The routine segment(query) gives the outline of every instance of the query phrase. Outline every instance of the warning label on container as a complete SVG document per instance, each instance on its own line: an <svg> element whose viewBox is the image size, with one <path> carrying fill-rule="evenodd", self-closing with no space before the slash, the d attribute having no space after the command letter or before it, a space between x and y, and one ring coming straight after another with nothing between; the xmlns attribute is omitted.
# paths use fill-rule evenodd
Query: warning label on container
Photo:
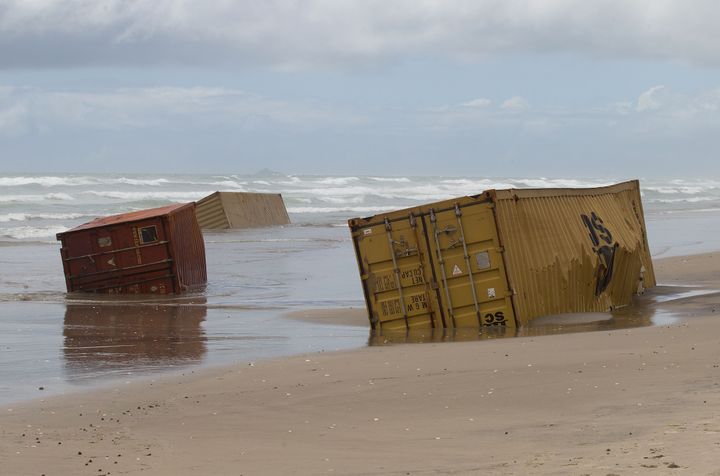
<svg viewBox="0 0 720 476"><path fill-rule="evenodd" d="M452 275L455 276L463 274L463 272L459 266L457 265L455 265L452 272Z"/></svg>

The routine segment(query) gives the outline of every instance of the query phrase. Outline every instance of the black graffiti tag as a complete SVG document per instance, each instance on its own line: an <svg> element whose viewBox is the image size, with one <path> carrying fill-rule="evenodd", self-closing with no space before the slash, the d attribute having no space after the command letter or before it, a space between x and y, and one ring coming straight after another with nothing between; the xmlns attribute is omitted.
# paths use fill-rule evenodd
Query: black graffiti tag
<svg viewBox="0 0 720 476"><path fill-rule="evenodd" d="M619 245L616 241L613 245L612 234L605 226L602 219L594 212L591 212L590 216L583 214L580 215L582 221L588 229L590 239L593 245L593 251L597 253L599 261L596 277L595 294L597 297L606 290L612 278L613 274L615 255L617 249Z"/></svg>

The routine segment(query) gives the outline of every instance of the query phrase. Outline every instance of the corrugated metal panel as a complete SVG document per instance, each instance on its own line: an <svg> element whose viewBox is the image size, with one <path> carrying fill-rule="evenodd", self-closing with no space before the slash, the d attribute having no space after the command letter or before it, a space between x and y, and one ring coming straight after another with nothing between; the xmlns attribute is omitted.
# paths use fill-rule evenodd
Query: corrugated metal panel
<svg viewBox="0 0 720 476"><path fill-rule="evenodd" d="M173 236L172 246L177 282L180 288L175 292L183 292L189 288L196 288L207 283L206 259L203 235L197 221L194 206L170 215L167 218L171 236Z"/></svg>
<svg viewBox="0 0 720 476"><path fill-rule="evenodd" d="M525 324L537 316L570 312L603 311L628 304L640 287L654 287L655 278L648 247L638 181L592 189L544 189L492 190L476 196L460 198L349 221L371 325L374 329L391 330L438 327L463 327L494 324L511 326Z"/></svg>
<svg viewBox="0 0 720 476"><path fill-rule="evenodd" d="M190 203L118 215L97 219L56 236L62 243L61 253L68 291L98 292L117 294L165 294L183 291L204 284L206 280L204 243L199 228L195 222L194 205ZM176 221L182 226L175 226Z"/></svg>
<svg viewBox="0 0 720 476"><path fill-rule="evenodd" d="M134 222L169 214L193 205L192 203L182 203L161 207L142 210L98 218L67 231L59 234L58 237L64 234L87 229L103 227L110 225L114 225L124 223Z"/></svg>
<svg viewBox="0 0 720 476"><path fill-rule="evenodd" d="M491 206L485 197L465 197L458 199L375 216L370 218L349 220L371 324L374 329L386 331L489 325L504 325L515 326L515 322Z"/></svg>
<svg viewBox="0 0 720 476"><path fill-rule="evenodd" d="M496 218L505 256L510 285L514 292L513 301L516 313L522 324L542 315L575 312L602 311L629 304L642 279L645 287L655 286L655 277L648 247L638 181L632 181L608 187L589 189L574 189L506 190L490 192L496 204Z"/></svg>
<svg viewBox="0 0 720 476"><path fill-rule="evenodd" d="M220 196L220 192L216 192L196 202L196 218L201 228L206 229L226 229L230 227Z"/></svg>
<svg viewBox="0 0 720 476"><path fill-rule="evenodd" d="M215 193L197 202L197 215L198 221L202 229L248 228L290 224L290 220L281 195L277 194L234 192L215 192Z"/></svg>

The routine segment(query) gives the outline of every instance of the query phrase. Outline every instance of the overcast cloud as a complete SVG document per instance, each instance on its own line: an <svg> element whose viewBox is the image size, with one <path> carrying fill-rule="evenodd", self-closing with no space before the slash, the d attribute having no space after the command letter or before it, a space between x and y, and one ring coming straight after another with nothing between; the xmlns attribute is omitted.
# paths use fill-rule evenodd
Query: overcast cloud
<svg viewBox="0 0 720 476"><path fill-rule="evenodd" d="M662 0L369 0L203 1L177 0L0 0L0 171L69 170L106 171L109 163L128 171L163 169L169 162L176 171L250 172L265 167L296 173L355 173L478 174L480 160L493 163L491 175L536 173L562 175L720 175L716 153L720 146L720 2L705 0L689 2Z"/></svg>
<svg viewBox="0 0 720 476"><path fill-rule="evenodd" d="M720 5L717 1L625 0L590 1L586 0L392 0L266 0L262 1L126 0L6 0L0 1L1 68L113 64L199 64L232 62L268 64L280 68L347 67L430 54L474 61L490 54L514 52L570 52L606 57L668 59L716 66L720 60L720 31L717 27Z"/></svg>

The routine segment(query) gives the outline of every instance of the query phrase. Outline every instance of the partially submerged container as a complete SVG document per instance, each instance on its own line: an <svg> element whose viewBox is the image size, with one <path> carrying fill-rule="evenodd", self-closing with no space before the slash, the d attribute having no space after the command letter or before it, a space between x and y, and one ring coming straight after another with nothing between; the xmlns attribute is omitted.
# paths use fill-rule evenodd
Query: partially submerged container
<svg viewBox="0 0 720 476"><path fill-rule="evenodd" d="M62 244L61 253L68 292L78 291L117 294L163 294L180 293L203 286L207 280L205 253L203 237L195 216L194 203L187 203L99 218L57 235Z"/></svg>
<svg viewBox="0 0 720 476"><path fill-rule="evenodd" d="M196 202L196 213L198 222L201 228L207 229L249 228L290 224L290 220L282 198L281 194L233 192L222 192L218 191Z"/></svg>
<svg viewBox="0 0 720 476"><path fill-rule="evenodd" d="M524 189L496 190L349 221L370 321L373 329L390 331L412 329L475 327L486 325L521 326L542 315L610 310L630 303L633 295L656 284L648 245L638 180L605 187L580 189Z"/></svg>

